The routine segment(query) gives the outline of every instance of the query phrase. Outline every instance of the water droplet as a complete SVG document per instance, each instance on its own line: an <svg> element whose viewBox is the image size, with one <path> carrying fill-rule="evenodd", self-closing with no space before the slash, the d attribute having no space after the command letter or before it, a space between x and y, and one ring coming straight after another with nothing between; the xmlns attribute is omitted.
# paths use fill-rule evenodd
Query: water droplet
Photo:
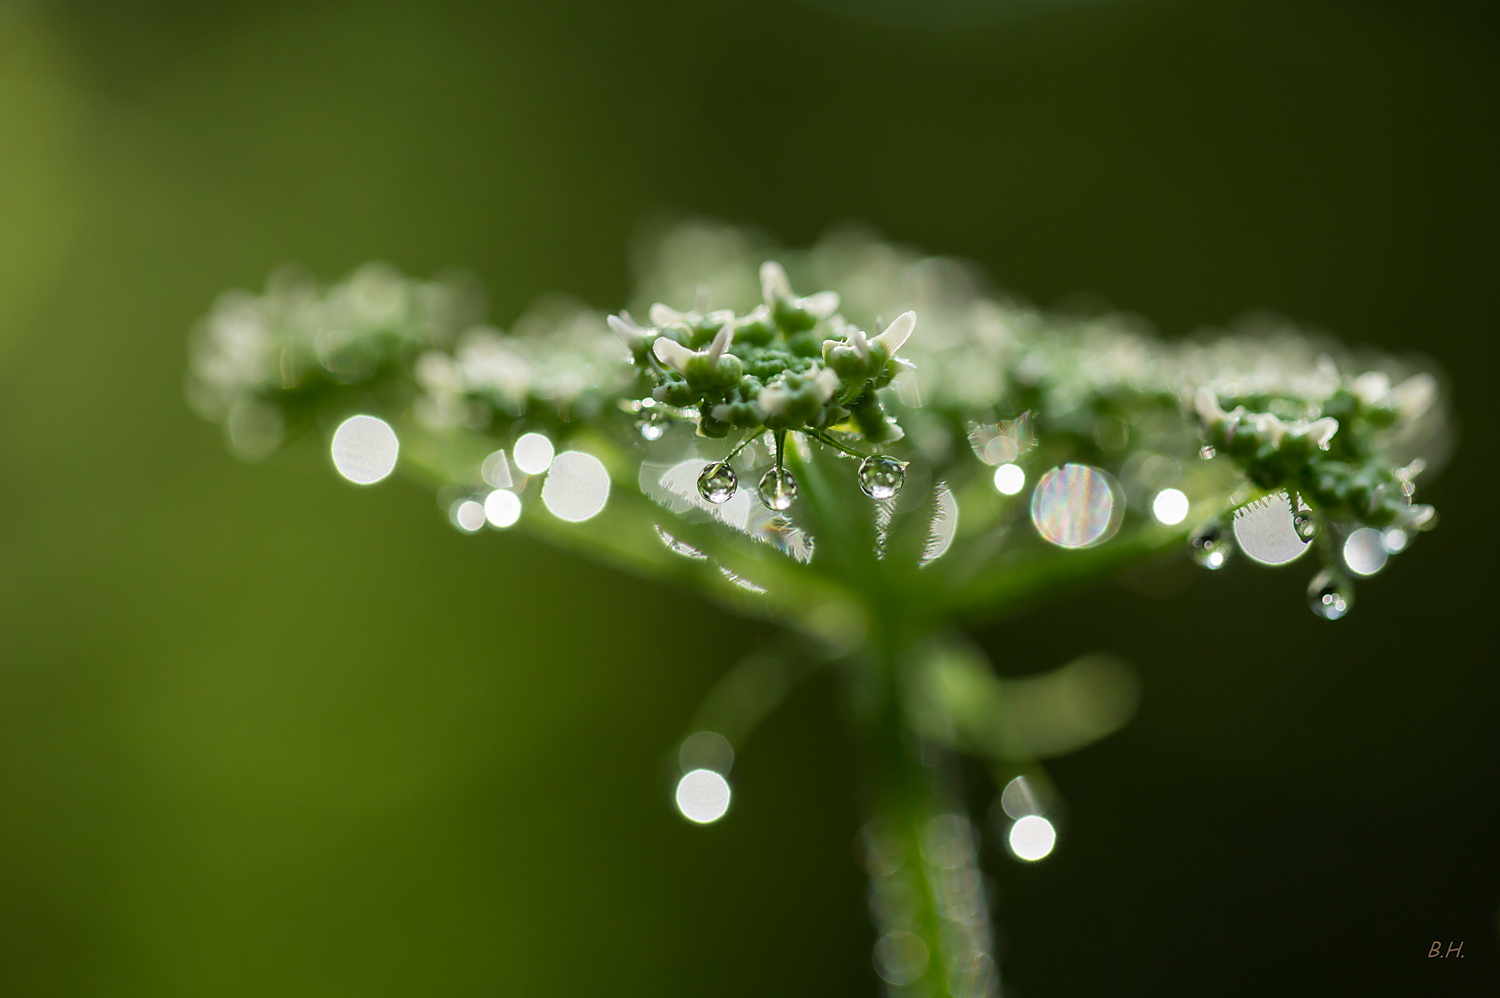
<svg viewBox="0 0 1500 998"><path fill-rule="evenodd" d="M1345 616L1352 607L1354 600L1353 583L1341 572L1333 568L1323 568L1312 580L1308 589L1308 603L1314 614L1326 620L1336 620Z"/></svg>
<svg viewBox="0 0 1500 998"><path fill-rule="evenodd" d="M1209 460L1216 456L1216 451L1214 447L1210 445L1204 445L1199 452L1200 459Z"/></svg>
<svg viewBox="0 0 1500 998"><path fill-rule="evenodd" d="M758 492L762 503L768 508L779 511L787 510L798 496L798 484L793 474L788 469L772 467L761 479L758 486Z"/></svg>
<svg viewBox="0 0 1500 998"><path fill-rule="evenodd" d="M1038 532L1049 542L1068 549L1089 547L1107 541L1118 529L1123 502L1111 477L1103 470L1085 465L1068 464L1045 473L1039 480L1032 496L1031 517Z"/></svg>
<svg viewBox="0 0 1500 998"><path fill-rule="evenodd" d="M904 483L905 469L904 463L894 458L884 455L872 455L863 461L858 470L858 480L862 492L869 497L876 499L888 499L894 497L901 489Z"/></svg>
<svg viewBox="0 0 1500 998"><path fill-rule="evenodd" d="M1380 571L1386 563L1389 553L1382 531L1368 527L1363 527L1356 530L1347 538L1342 551L1345 565L1354 573L1361 576L1371 576Z"/></svg>
<svg viewBox="0 0 1500 998"><path fill-rule="evenodd" d="M1225 565L1233 551L1233 547L1229 531L1220 523L1209 523L1195 530L1189 539L1190 552L1195 563L1211 570L1217 570Z"/></svg>
<svg viewBox="0 0 1500 998"><path fill-rule="evenodd" d="M697 485L700 496L709 503L722 504L734 496L737 490L738 482L736 474L727 464L721 462L710 464L704 468L698 479Z"/></svg>
<svg viewBox="0 0 1500 998"><path fill-rule="evenodd" d="M645 409L636 422L636 429L643 438L648 441L654 441L660 439L670 426L670 418L657 409Z"/></svg>
<svg viewBox="0 0 1500 998"><path fill-rule="evenodd" d="M1318 532L1318 523L1314 515L1307 511L1298 511L1293 518L1293 525L1296 532L1303 540L1312 540Z"/></svg>

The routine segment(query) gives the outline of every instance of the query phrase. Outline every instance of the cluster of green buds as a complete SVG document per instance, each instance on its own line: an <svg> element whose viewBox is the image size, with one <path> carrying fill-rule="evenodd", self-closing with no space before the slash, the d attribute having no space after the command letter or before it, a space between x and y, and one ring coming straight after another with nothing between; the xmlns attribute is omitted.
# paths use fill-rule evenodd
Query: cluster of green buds
<svg viewBox="0 0 1500 998"><path fill-rule="evenodd" d="M858 478L867 496L890 499L901 488L905 464L886 455L859 455L839 439L852 434L874 445L901 441L905 431L886 413L879 394L908 363L896 355L915 330L916 312L901 312L879 335L871 336L837 312L841 297L831 290L800 298L793 292L783 266L768 260L760 268L763 303L741 317L731 309L682 312L659 302L650 306L650 326L641 326L627 311L608 317L609 325L628 349L635 365L655 381L650 401L694 418L701 435L720 438L739 430L743 445L769 430L776 441L775 464L760 481L759 498L769 509L784 510L795 500L799 485L783 461L785 436L794 432L864 458ZM733 497L739 484L730 463L740 449L705 467L699 479L699 493L708 503L723 503Z"/></svg>

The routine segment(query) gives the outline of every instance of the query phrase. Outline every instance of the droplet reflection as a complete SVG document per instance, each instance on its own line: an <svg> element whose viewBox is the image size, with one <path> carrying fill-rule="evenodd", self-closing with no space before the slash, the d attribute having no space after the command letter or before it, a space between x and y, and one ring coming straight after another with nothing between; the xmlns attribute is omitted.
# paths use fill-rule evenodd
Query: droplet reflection
<svg viewBox="0 0 1500 998"><path fill-rule="evenodd" d="M518 521L522 508L520 500L514 493L504 489L497 489L487 496L483 505L484 516L492 526L501 529L510 527Z"/></svg>
<svg viewBox="0 0 1500 998"><path fill-rule="evenodd" d="M393 429L384 421L376 417L365 415L356 415L342 422L334 434L331 445L331 454L337 471L349 481L360 485L374 484L389 476L396 464L399 450L399 441Z"/></svg>
<svg viewBox="0 0 1500 998"><path fill-rule="evenodd" d="M530 432L518 438L513 449L513 459L519 469L529 475L536 475L547 471L554 461L554 446L548 438L540 433Z"/></svg>
<svg viewBox="0 0 1500 998"><path fill-rule="evenodd" d="M873 455L864 459L858 470L857 476L861 490L868 497L881 500L892 498L898 494L904 483L905 473L905 465L900 461L886 455Z"/></svg>
<svg viewBox="0 0 1500 998"><path fill-rule="evenodd" d="M1352 607L1354 599L1353 585L1341 572L1333 568L1324 568L1311 580L1308 590L1308 602L1313 614L1328 620L1338 620L1345 616Z"/></svg>
<svg viewBox="0 0 1500 998"><path fill-rule="evenodd" d="M1189 501L1184 493L1174 487L1160 491L1155 497L1152 504L1153 514L1158 521L1169 526L1181 523L1186 517L1189 511Z"/></svg>
<svg viewBox="0 0 1500 998"><path fill-rule="evenodd" d="M1369 527L1362 527L1350 534L1343 547L1343 559L1350 571L1361 576L1372 576L1383 568L1387 560L1389 552L1385 538L1380 531Z"/></svg>
<svg viewBox="0 0 1500 998"><path fill-rule="evenodd" d="M1017 820L1010 830L1008 838L1011 849L1017 857L1029 861L1036 861L1048 856L1055 846L1056 832L1050 821L1038 815L1028 815Z"/></svg>
<svg viewBox="0 0 1500 998"><path fill-rule="evenodd" d="M704 824L716 821L727 812L731 796L730 787L722 775L707 769L695 769L685 774L677 784L675 796L677 806L683 815L695 823Z"/></svg>
<svg viewBox="0 0 1500 998"><path fill-rule="evenodd" d="M1018 465L1011 463L998 466L994 474L994 487L1001 493L1007 495L1014 495L1020 492L1024 487L1026 478L1024 470Z"/></svg>
<svg viewBox="0 0 1500 998"><path fill-rule="evenodd" d="M542 489L542 499L548 510L560 519L570 522L582 522L598 514L606 505L610 488L609 474L602 463L591 455L576 450L562 453L550 462L551 467ZM519 441L517 451L519 465Z"/></svg>
<svg viewBox="0 0 1500 998"><path fill-rule="evenodd" d="M454 503L450 509L450 519L457 528L467 533L475 533L485 525L486 519L485 506L473 499L461 499Z"/></svg>
<svg viewBox="0 0 1500 998"><path fill-rule="evenodd" d="M1048 471L1039 481L1032 497L1031 516L1036 529L1047 540L1061 547L1072 549L1091 546L1107 540L1118 526L1114 485L1107 473L1092 466L1069 464Z"/></svg>
<svg viewBox="0 0 1500 998"><path fill-rule="evenodd" d="M1302 555L1309 547L1309 543L1299 532L1295 523L1292 501L1285 492L1279 492L1235 510L1233 525L1235 541L1247 557L1259 563L1274 566L1288 563Z"/></svg>

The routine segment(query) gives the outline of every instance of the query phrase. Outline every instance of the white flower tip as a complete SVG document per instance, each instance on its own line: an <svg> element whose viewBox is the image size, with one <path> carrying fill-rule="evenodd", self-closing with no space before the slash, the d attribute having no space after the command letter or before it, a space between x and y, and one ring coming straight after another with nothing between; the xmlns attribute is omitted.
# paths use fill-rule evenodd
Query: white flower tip
<svg viewBox="0 0 1500 998"><path fill-rule="evenodd" d="M1374 405L1383 401L1390 391L1390 379L1385 373L1377 371L1371 371L1360 375L1354 380L1352 387L1354 393L1366 405Z"/></svg>
<svg viewBox="0 0 1500 998"><path fill-rule="evenodd" d="M652 331L640 328L626 312L619 315L607 315L607 322L610 328L615 334L627 347L633 351L651 337Z"/></svg>
<svg viewBox="0 0 1500 998"><path fill-rule="evenodd" d="M839 386L840 380L837 374L831 368L820 368L812 376L812 383L821 403L825 402L832 396Z"/></svg>
<svg viewBox="0 0 1500 998"><path fill-rule="evenodd" d="M653 344L653 350L658 360L674 369L680 374L685 374L688 361L694 356L694 352L681 344L666 337L658 337Z"/></svg>
<svg viewBox="0 0 1500 998"><path fill-rule="evenodd" d="M775 302L780 298L790 297L792 293L789 280L783 267L775 261L766 261L761 265L760 276L764 300L769 307L774 307Z"/></svg>
<svg viewBox="0 0 1500 998"><path fill-rule="evenodd" d="M1253 423L1257 431L1267 436L1273 445L1279 446L1287 433L1288 427L1283 421L1273 414L1269 413L1257 414L1253 417Z"/></svg>
<svg viewBox="0 0 1500 998"><path fill-rule="evenodd" d="M1199 388L1194 397L1194 408L1199 418L1203 423L1211 425L1223 420L1227 415L1220 405L1215 392L1206 386Z"/></svg>
<svg viewBox="0 0 1500 998"><path fill-rule="evenodd" d="M716 363L733 341L734 327L732 323L725 322L718 331L706 353L710 363Z"/></svg>
<svg viewBox="0 0 1500 998"><path fill-rule="evenodd" d="M1436 400L1438 392L1437 380L1429 373L1419 373L1408 378L1391 390L1391 394L1402 417L1409 419L1415 418L1423 414Z"/></svg>
<svg viewBox="0 0 1500 998"><path fill-rule="evenodd" d="M900 315L878 336L873 339L885 346L888 356L894 356L901 347L910 337L915 327L917 317L915 311L907 311Z"/></svg>
<svg viewBox="0 0 1500 998"><path fill-rule="evenodd" d="M1320 449L1326 450L1331 440L1340 428L1337 418L1326 416L1311 422L1303 433Z"/></svg>
<svg viewBox="0 0 1500 998"><path fill-rule="evenodd" d="M863 361L869 362L870 351L868 338L863 330L856 326L850 326L846 331L847 342L857 351Z"/></svg>
<svg viewBox="0 0 1500 998"><path fill-rule="evenodd" d="M840 304L841 299L838 293L833 291L822 291L801 300L802 307L820 319L826 318L836 312Z"/></svg>
<svg viewBox="0 0 1500 998"><path fill-rule="evenodd" d="M653 325L659 327L685 320L685 314L674 309L662 303L658 302L651 305L648 314Z"/></svg>
<svg viewBox="0 0 1500 998"><path fill-rule="evenodd" d="M769 416L779 415L785 409L790 397L789 392L781 384L774 384L763 388L757 394L756 403L763 412Z"/></svg>

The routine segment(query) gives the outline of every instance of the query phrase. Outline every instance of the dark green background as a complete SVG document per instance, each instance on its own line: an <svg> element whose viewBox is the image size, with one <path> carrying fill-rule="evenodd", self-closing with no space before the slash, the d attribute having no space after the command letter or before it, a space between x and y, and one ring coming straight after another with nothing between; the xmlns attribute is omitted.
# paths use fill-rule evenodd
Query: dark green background
<svg viewBox="0 0 1500 998"><path fill-rule="evenodd" d="M1465 430L1453 464L1427 491L1443 525L1365 586L1346 622L1320 623L1302 605L1307 567L1200 574L1169 600L1108 584L980 635L1005 670L1026 673L1096 648L1127 654L1145 677L1143 711L1125 732L1053 767L1069 806L1064 838L1049 861L1025 869L991 851L1009 978L1023 995L1482 994L1500 978L1500 689L1492 627L1500 508L1494 439L1500 34L1490 16L1453 3L1209 2L982 3L885 1L864 21L854 1L627 4L560 0L549 4L0 4L0 992L19 995L875 995L860 875L849 855L858 813L854 763L831 684L808 687L743 748L731 817L711 828L688 827L670 808L667 756L703 691L764 633L682 593L617 575L511 535L459 536L417 487L346 488L311 447L254 467L237 463L181 400L186 330L225 286L257 287L274 264L296 259L329 279L372 257L420 274L462 264L483 275L501 324L556 288L613 309L627 293L631 233L663 211L704 212L804 243L838 220L866 219L893 238L979 260L1005 286L1046 305L1085 291L1151 317L1172 336L1267 306L1360 343L1427 353L1447 369ZM1464 941L1464 959L1427 960L1432 940Z"/></svg>

